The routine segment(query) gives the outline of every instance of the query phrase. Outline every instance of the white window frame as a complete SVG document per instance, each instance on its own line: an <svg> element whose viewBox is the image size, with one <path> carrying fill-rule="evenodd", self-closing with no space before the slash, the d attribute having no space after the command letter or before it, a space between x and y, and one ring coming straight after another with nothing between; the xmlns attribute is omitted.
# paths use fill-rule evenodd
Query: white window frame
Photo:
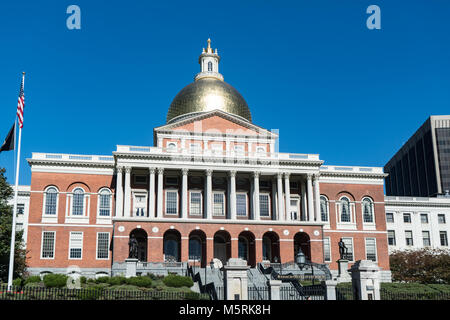
<svg viewBox="0 0 450 320"><path fill-rule="evenodd" d="M437 214L437 220L438 224L446 224L447 219L445 218L447 218L445 214L439 214L441 213ZM439 218L442 216L444 220L443 223L442 221L441 223Z"/></svg>
<svg viewBox="0 0 450 320"><path fill-rule="evenodd" d="M212 206L212 216L219 217L224 217L226 214L226 201L225 192L221 191L213 191L212 194L212 200L211 198ZM223 214L215 214L214 211L215 204L214 199L214 195L216 195L217 194L222 195L223 202L222 205L222 210Z"/></svg>
<svg viewBox="0 0 450 320"><path fill-rule="evenodd" d="M50 185L52 186L48 186L44 191L43 196L42 218L42 222L57 223L58 216L59 200L59 194L60 194L59 190L56 186ZM47 190L51 188L57 189L56 190L56 207L55 214L46 214L46 208L47 194Z"/></svg>
<svg viewBox="0 0 450 320"><path fill-rule="evenodd" d="M178 143L174 141L167 141L166 146L166 150L169 152L173 152L177 151L178 147ZM169 146L172 144L175 146L173 147Z"/></svg>
<svg viewBox="0 0 450 320"><path fill-rule="evenodd" d="M190 190L189 193L189 215L198 216L202 216L203 214L203 194L201 190ZM200 195L200 213L193 213L191 205L192 205L192 193L199 193Z"/></svg>
<svg viewBox="0 0 450 320"><path fill-rule="evenodd" d="M266 192L261 192L260 191L259 196L261 198L261 196L265 196L267 197L268 209L268 215L261 215L261 199L260 199L259 200L260 217L269 218L271 218L271 214L272 210L271 205L271 198L270 193Z"/></svg>
<svg viewBox="0 0 450 320"><path fill-rule="evenodd" d="M164 214L167 215L175 216L179 215L179 193L178 189L172 188L174 189L166 189L165 192L165 204L164 209L165 207ZM169 213L167 212L168 206L167 207L168 200L168 196L166 195L170 192L175 192L176 194L176 213Z"/></svg>
<svg viewBox="0 0 450 320"><path fill-rule="evenodd" d="M189 152L192 153L196 153L201 152L201 146L200 142L190 142L189 145Z"/></svg>
<svg viewBox="0 0 450 320"><path fill-rule="evenodd" d="M361 201L361 210L363 226L365 229L374 230L376 229L375 210L374 200L369 197L363 197ZM365 222L364 215L364 204L365 200L368 200L370 203L371 208L372 222Z"/></svg>
<svg viewBox="0 0 450 320"><path fill-rule="evenodd" d="M212 153L217 154L222 154L223 152L223 144L217 143L213 143L210 145Z"/></svg>
<svg viewBox="0 0 450 320"><path fill-rule="evenodd" d="M256 154L261 155L266 155L267 151L267 147L265 146L256 146Z"/></svg>
<svg viewBox="0 0 450 320"><path fill-rule="evenodd" d="M95 254L96 260L109 260L110 256L110 250L109 250L111 243L110 243L111 241L110 236L110 232L97 232L96 237L96 256ZM100 233L104 234L108 234L107 240L108 239L107 253L108 257L106 258L98 258L99 236Z"/></svg>
<svg viewBox="0 0 450 320"><path fill-rule="evenodd" d="M40 259L47 260L54 260L56 255L56 246L55 248L56 240L56 231L49 231L43 230L41 234L41 244L40 255ZM53 233L53 257L43 257L43 253L44 235L46 233Z"/></svg>
<svg viewBox="0 0 450 320"><path fill-rule="evenodd" d="M325 200L325 204L327 220L325 222L322 218L322 208L320 205L320 217L321 221L327 223L325 224L330 224L330 214L329 205L329 201L328 197L322 194L319 198L319 202L321 205L321 201L323 197Z"/></svg>
<svg viewBox="0 0 450 320"><path fill-rule="evenodd" d="M355 203L346 195L340 197L338 201L336 201L336 213L337 217L336 218L338 222L337 224L337 228L357 230L354 213L355 215ZM349 203L349 209L350 221L341 221L341 218L342 200L344 198L348 199Z"/></svg>
<svg viewBox="0 0 450 320"><path fill-rule="evenodd" d="M82 260L83 256L83 245L84 233L81 231L73 231L69 232L69 243L68 256L68 260ZM73 246L72 239L72 234L75 233L81 234L81 247L71 247ZM81 249L81 257L79 258L71 258L71 249Z"/></svg>
<svg viewBox="0 0 450 320"><path fill-rule="evenodd" d="M430 217L429 214L426 212L422 212L418 214L420 215L419 216L421 224L424 225L422 224L428 225L430 223L430 219L429 221ZM428 221L424 222L422 220L422 216L426 216L426 220Z"/></svg>
<svg viewBox="0 0 450 320"><path fill-rule="evenodd" d="M330 259L328 260L325 259L325 243L324 244L324 262L326 263L330 263L332 262L332 258L331 241L331 237L324 237L324 243L326 238L327 241L328 239L328 245L329 255Z"/></svg>
<svg viewBox="0 0 450 320"><path fill-rule="evenodd" d="M388 231L387 229L387 234L388 246L395 246L397 245L396 230L389 229ZM394 244L389 244L389 232L392 231L393 233Z"/></svg>
<svg viewBox="0 0 450 320"><path fill-rule="evenodd" d="M413 247L414 245L414 235L413 230L404 230L404 234L405 246L408 247ZM412 233L411 234L411 238L410 239L412 240L412 244L410 245L408 244L406 234L408 232Z"/></svg>
<svg viewBox="0 0 450 320"><path fill-rule="evenodd" d="M402 215L402 223L408 224L412 224L412 222L413 214L410 212L403 212ZM409 215L409 220L410 220L409 222L405 222L405 215Z"/></svg>
<svg viewBox="0 0 450 320"><path fill-rule="evenodd" d="M79 186L78 186L73 188L72 192L71 192L67 194L66 207L66 217L65 222L68 223L82 223L87 224L89 223L90 199L90 194L84 190L85 189ZM83 192L83 214L81 215L73 215L73 209L74 191L77 189L81 189Z"/></svg>
<svg viewBox="0 0 450 320"><path fill-rule="evenodd" d="M292 221L297 221L301 220L300 214L301 214L300 206L301 200L300 202L300 197L295 195L290 197L290 201L296 201L297 205L296 206L297 220L293 219L291 214L292 212L292 203L289 203L289 216L288 218Z"/></svg>
<svg viewBox="0 0 450 320"><path fill-rule="evenodd" d="M395 216L394 212L386 212L386 223L395 223ZM387 216L389 214L393 215L392 216L392 221L388 221Z"/></svg>
<svg viewBox="0 0 450 320"><path fill-rule="evenodd" d="M374 262L378 262L377 244L376 238L374 237L366 237L365 240L365 256L366 260L369 260ZM374 240L375 248L375 260L372 260L367 257L368 252L367 247L367 240Z"/></svg>
<svg viewBox="0 0 450 320"><path fill-rule="evenodd" d="M421 232L422 238L422 245L425 247L431 247L432 245L431 237L431 233L430 230L422 230L422 234ZM428 234L428 238L429 244L427 245L424 244L425 237L424 239L423 234L425 232L429 233Z"/></svg>
<svg viewBox="0 0 450 320"><path fill-rule="evenodd" d="M236 192L236 217L248 217L248 196L246 192ZM237 195L244 195L245 197L245 215L239 215L238 212L238 208Z"/></svg>
<svg viewBox="0 0 450 320"><path fill-rule="evenodd" d="M136 215L136 210L137 208L142 209L144 209L144 214L142 217L147 217L147 212L148 196L147 192L143 190L139 189L135 190L132 190L133 205L132 212L132 216L135 217L141 217ZM137 206L137 199L138 195L140 197L144 197L144 202L143 206Z"/></svg>
<svg viewBox="0 0 450 320"><path fill-rule="evenodd" d="M102 188L98 191L97 215L97 219L105 219L110 220L112 216L112 200L113 196L112 191L108 188L104 187L106 188ZM108 216L100 215L101 204L100 197L101 199L101 194L104 190L105 191L109 192L110 199L109 200L109 214Z"/></svg>
<svg viewBox="0 0 450 320"><path fill-rule="evenodd" d="M239 155L244 155L245 153L245 144L234 144L233 146L233 150L234 154Z"/></svg>

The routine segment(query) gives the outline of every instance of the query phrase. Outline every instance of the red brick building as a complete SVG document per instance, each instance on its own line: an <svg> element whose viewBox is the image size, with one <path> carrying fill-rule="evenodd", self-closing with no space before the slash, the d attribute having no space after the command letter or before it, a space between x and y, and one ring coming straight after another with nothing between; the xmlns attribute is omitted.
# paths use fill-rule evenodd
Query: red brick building
<svg viewBox="0 0 450 320"><path fill-rule="evenodd" d="M154 129L154 147L120 146L109 156L34 153L29 162L32 172L30 207L28 230L28 264L32 273L67 272L68 267L75 266L88 275L110 273L112 266L128 258L130 237L134 235L138 244L138 260L147 263L169 261L187 262L195 260L205 266L215 257L225 263L231 257L242 257L252 266L264 260L291 262L300 249L312 262L329 264L331 270L336 270L339 257L337 242L342 237L349 250L347 258L352 262L362 259L375 260L384 272L384 280L390 279L384 205L383 184L384 174L382 168L332 166L324 165L318 154L279 153L276 149L278 135L252 123L250 110L242 96L224 80L218 69L220 58L209 44L200 57L201 72L197 74L194 81L179 92L170 106L166 124Z"/></svg>

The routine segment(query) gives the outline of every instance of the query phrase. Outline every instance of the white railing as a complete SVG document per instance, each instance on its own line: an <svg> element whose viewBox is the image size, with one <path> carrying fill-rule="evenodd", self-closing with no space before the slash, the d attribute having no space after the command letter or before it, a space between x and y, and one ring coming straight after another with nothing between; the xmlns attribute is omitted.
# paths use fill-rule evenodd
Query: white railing
<svg viewBox="0 0 450 320"><path fill-rule="evenodd" d="M96 155L82 155L66 154L44 153L32 153L32 160L58 160L67 161L74 162L72 161L87 162L96 162L113 163L114 161L114 156Z"/></svg>
<svg viewBox="0 0 450 320"><path fill-rule="evenodd" d="M272 160L274 159L279 160L297 160L320 161L318 154L308 154L286 153L256 152L242 152L218 150L206 149L208 150L196 149L168 148L152 147L130 146L118 145L116 151L122 153L158 154L182 155L191 156L199 156L218 157L222 158L231 157L238 159L253 158L264 158Z"/></svg>
<svg viewBox="0 0 450 320"><path fill-rule="evenodd" d="M325 165L320 168L321 173L322 172L342 172L349 173L347 172L360 173L369 173L380 174L384 173L383 168L381 167L370 167L350 166L333 166Z"/></svg>

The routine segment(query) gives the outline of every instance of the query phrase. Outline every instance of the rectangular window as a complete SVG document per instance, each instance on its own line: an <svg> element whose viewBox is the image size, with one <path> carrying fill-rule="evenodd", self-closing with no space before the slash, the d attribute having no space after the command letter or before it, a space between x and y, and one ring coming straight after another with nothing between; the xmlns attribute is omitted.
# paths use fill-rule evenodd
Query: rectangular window
<svg viewBox="0 0 450 320"><path fill-rule="evenodd" d="M377 261L376 246L376 239L374 238L366 238L366 259L368 260Z"/></svg>
<svg viewBox="0 0 450 320"><path fill-rule="evenodd" d="M404 213L403 216L404 223L411 223L411 214L409 213Z"/></svg>
<svg viewBox="0 0 450 320"><path fill-rule="evenodd" d="M438 214L438 223L443 224L445 224L446 223L445 214Z"/></svg>
<svg viewBox="0 0 450 320"><path fill-rule="evenodd" d="M236 195L236 212L237 216L247 216L247 198L246 194L239 193L237 194Z"/></svg>
<svg viewBox="0 0 450 320"><path fill-rule="evenodd" d="M134 183L137 184L142 185L146 185L147 183L147 176L145 175L134 175Z"/></svg>
<svg viewBox="0 0 450 320"><path fill-rule="evenodd" d="M242 145L234 145L234 152L238 154L243 154L244 152L244 146Z"/></svg>
<svg viewBox="0 0 450 320"><path fill-rule="evenodd" d="M216 216L224 216L225 214L224 194L222 193L213 193L213 215Z"/></svg>
<svg viewBox="0 0 450 320"><path fill-rule="evenodd" d="M166 185L176 185L174 186L178 185L178 178L176 177L166 177L165 180Z"/></svg>
<svg viewBox="0 0 450 320"><path fill-rule="evenodd" d="M18 203L17 206L17 215L22 215L24 214L25 204Z"/></svg>
<svg viewBox="0 0 450 320"><path fill-rule="evenodd" d="M202 196L201 192L191 192L190 195L190 206L189 211L191 215L201 215L202 213Z"/></svg>
<svg viewBox="0 0 450 320"><path fill-rule="evenodd" d="M413 246L413 238L412 231L405 231L405 235L406 245L409 246Z"/></svg>
<svg viewBox="0 0 450 320"><path fill-rule="evenodd" d="M177 214L178 212L178 192L176 191L167 191L166 194L166 214Z"/></svg>
<svg viewBox="0 0 450 320"><path fill-rule="evenodd" d="M386 222L390 223L394 223L394 214L392 213L386 213Z"/></svg>
<svg viewBox="0 0 450 320"><path fill-rule="evenodd" d="M440 231L440 238L441 246L448 246L448 242L447 233L446 231Z"/></svg>
<svg viewBox="0 0 450 320"><path fill-rule="evenodd" d="M198 143L191 143L190 146L190 152L191 152L195 153L200 151L201 149L200 144Z"/></svg>
<svg viewBox="0 0 450 320"><path fill-rule="evenodd" d="M70 232L69 245L69 259L81 259L82 257L83 234L83 233L84 232Z"/></svg>
<svg viewBox="0 0 450 320"><path fill-rule="evenodd" d="M263 217L268 217L270 216L269 201L269 195L267 194L261 194L259 195L260 201L260 216Z"/></svg>
<svg viewBox="0 0 450 320"><path fill-rule="evenodd" d="M345 259L349 261L353 261L353 239L351 238L342 238L342 239L344 243L347 248L347 251L345 255L344 253L344 259Z"/></svg>
<svg viewBox="0 0 450 320"><path fill-rule="evenodd" d="M108 259L109 257L109 233L107 232L100 232L98 233L97 234L97 259Z"/></svg>
<svg viewBox="0 0 450 320"><path fill-rule="evenodd" d="M431 245L430 240L430 235L429 231L422 231L423 245L424 246L429 246Z"/></svg>
<svg viewBox="0 0 450 320"><path fill-rule="evenodd" d="M428 214L424 213L426 214L420 214L421 222L423 224L428 224Z"/></svg>
<svg viewBox="0 0 450 320"><path fill-rule="evenodd" d="M44 231L42 234L42 245L41 258L44 259L53 259L54 257L54 252L55 236L55 232L53 231L47 232L49 231Z"/></svg>
<svg viewBox="0 0 450 320"><path fill-rule="evenodd" d="M388 233L388 245L395 246L396 244L395 231L393 230L389 230L387 231Z"/></svg>
<svg viewBox="0 0 450 320"><path fill-rule="evenodd" d="M328 237L329 238L324 238L324 261L327 262L331 262L331 253L330 242L330 238Z"/></svg>

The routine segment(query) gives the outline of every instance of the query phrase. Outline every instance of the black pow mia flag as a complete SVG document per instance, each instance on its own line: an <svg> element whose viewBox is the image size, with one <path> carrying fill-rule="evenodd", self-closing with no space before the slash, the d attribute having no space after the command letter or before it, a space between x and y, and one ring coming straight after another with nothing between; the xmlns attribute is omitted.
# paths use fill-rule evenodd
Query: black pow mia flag
<svg viewBox="0 0 450 320"><path fill-rule="evenodd" d="M15 122L14 124L10 130L4 142L0 148L0 152L14 150L15 144Z"/></svg>

